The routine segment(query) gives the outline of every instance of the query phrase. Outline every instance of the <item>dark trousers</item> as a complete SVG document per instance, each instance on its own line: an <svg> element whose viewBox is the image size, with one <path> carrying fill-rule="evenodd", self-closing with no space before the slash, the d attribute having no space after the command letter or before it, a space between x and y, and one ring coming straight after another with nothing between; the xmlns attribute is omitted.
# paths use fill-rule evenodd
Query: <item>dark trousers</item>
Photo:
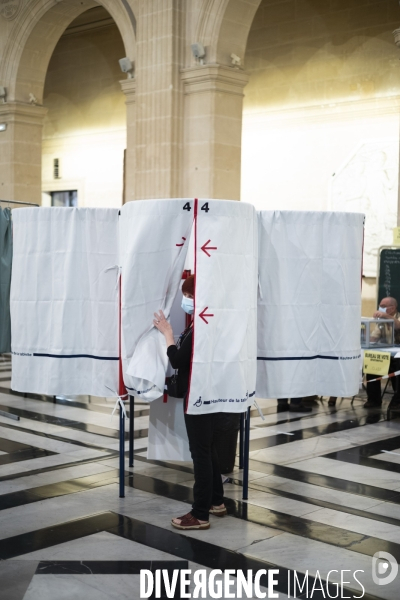
<svg viewBox="0 0 400 600"><path fill-rule="evenodd" d="M381 381L377 381L371 382L368 380L374 379L379 376L367 374L367 393L368 401L375 404L381 404L382 393L381 386ZM390 380L392 384L394 391L393 402L398 402L400 398L400 393L399 384L400 376L396 376ZM400 369L400 359L394 359L392 358L390 362L389 369L389 374ZM384 384L387 382L384 380Z"/></svg>
<svg viewBox="0 0 400 600"><path fill-rule="evenodd" d="M296 405L302 404L301 403L303 398L301 397L299 398L291 398L290 400L291 404ZM280 398L282 399L277 399L278 403L278 405L283 405L288 403L289 399L287 398Z"/></svg>
<svg viewBox="0 0 400 600"><path fill-rule="evenodd" d="M194 477L195 481L193 489L194 499L191 512L193 516L199 520L209 521L209 510L212 505L218 506L223 503L223 487L217 452L216 451L215 443L218 433L218 427L221 413L212 413L214 414L194 415L185 414L185 421L188 437L190 450L194 467Z"/></svg>

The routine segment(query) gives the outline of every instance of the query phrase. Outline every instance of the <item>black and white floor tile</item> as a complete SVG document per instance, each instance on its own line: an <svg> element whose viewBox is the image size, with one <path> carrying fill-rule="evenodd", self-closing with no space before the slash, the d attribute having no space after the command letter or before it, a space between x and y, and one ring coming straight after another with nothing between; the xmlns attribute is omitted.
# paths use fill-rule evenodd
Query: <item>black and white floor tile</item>
<svg viewBox="0 0 400 600"><path fill-rule="evenodd" d="M118 417L110 417L115 401L104 398L51 398L10 392L11 364L3 355L0 364L0 596L3 600L135 599L139 597L139 568L161 568L218 569L279 569L278 598L287 599L287 572L294 571L313 582L317 571L325 583L329 573L331 597L362 597L360 588L350 576L358 569L367 599L398 600L400 576L389 585L378 585L372 578L372 557L379 551L387 552L400 562L400 418L388 418L386 399L381 410L367 412L363 407L364 398L340 399L335 408L328 407L326 398L315 402L312 414L276 413L276 400L258 400L265 420L254 409L251 424L249 501L242 501L242 471L236 466L224 488L229 515L221 519L212 517L209 531L178 532L169 525L171 517L187 513L192 497L193 477L191 463L154 463L146 459L148 416L147 404L135 404L135 468L126 467L125 498L118 498ZM342 596L333 595L341 571L348 573ZM314 591L313 598L329 597L321 591Z"/></svg>

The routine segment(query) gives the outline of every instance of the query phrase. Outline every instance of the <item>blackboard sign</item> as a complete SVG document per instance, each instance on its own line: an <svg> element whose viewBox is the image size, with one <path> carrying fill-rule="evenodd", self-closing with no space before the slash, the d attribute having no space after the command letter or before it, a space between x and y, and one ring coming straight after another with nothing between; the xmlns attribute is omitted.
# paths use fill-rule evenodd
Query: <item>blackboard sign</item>
<svg viewBox="0 0 400 600"><path fill-rule="evenodd" d="M395 298L400 306L400 247L381 247L379 250L378 259L377 303L377 307L382 298L390 296Z"/></svg>

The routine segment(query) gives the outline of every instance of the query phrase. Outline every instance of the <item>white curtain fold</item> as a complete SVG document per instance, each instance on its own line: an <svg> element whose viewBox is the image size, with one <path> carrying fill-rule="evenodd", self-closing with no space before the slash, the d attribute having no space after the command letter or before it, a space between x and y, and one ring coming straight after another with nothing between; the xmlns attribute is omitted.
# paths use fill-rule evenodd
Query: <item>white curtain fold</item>
<svg viewBox="0 0 400 600"><path fill-rule="evenodd" d="M168 361L164 336L153 325L154 313L162 308L167 318L181 281L194 217L194 199L189 199L137 201L127 204L121 209L120 228L120 249L122 272L122 353L124 380L126 387L131 394L149 401L159 398L163 393Z"/></svg>

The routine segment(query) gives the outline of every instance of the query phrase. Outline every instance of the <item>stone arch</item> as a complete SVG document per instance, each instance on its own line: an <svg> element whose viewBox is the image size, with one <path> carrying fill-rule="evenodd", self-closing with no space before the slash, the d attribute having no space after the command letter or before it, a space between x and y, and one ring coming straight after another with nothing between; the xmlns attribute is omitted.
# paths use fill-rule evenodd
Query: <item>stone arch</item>
<svg viewBox="0 0 400 600"><path fill-rule="evenodd" d="M4 53L4 57L0 74L0 79L7 88L8 92L8 100L27 103L31 93L35 96L38 104L42 104L44 84L49 62L55 47L62 34L71 22L82 13L91 8L101 5L108 11L116 23L122 37L127 57L135 59L135 33L136 23L134 15L130 6L126 0L120 3L113 0L44 0L37 0L26 4L25 9L21 11L10 33Z"/></svg>
<svg viewBox="0 0 400 600"><path fill-rule="evenodd" d="M223 65L231 65L230 55L234 53L244 60L248 35L256 12L262 0L203 0L201 10L196 29L196 41L202 42L207 48L207 63L217 63Z"/></svg>

